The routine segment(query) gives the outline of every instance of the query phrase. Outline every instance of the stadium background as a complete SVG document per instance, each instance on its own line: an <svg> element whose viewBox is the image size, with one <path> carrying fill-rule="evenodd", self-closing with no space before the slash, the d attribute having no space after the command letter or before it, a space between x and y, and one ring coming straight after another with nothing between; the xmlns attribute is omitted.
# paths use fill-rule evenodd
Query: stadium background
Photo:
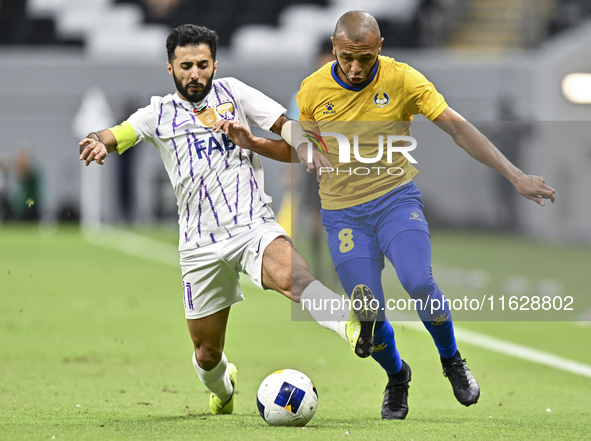
<svg viewBox="0 0 591 441"><path fill-rule="evenodd" d="M376 1L365 4L379 19L385 36L384 52L419 69L437 86L452 107L474 123L503 120L499 110L504 99L512 109L512 117L534 122L530 133L520 138L521 166L526 172L543 175L558 190L559 204L543 210L522 199L516 205L519 232L539 238L591 242L591 202L586 194L591 187L589 141L584 122L591 118L591 105L569 103L561 91L561 83L566 74L590 71L591 24L584 21L589 2L542 2L430 1L408 0L394 3ZM0 53L0 130L3 135L0 160L9 167L15 152L27 145L43 179L42 219L50 223L66 211L80 212L81 167L75 153L78 137L73 134L73 121L86 92L98 86L106 97L115 122L121 120L134 109L148 104L150 96L169 93L173 85L165 69L166 56L163 42L170 26L158 23L143 2L32 0L26 2L3 0L0 11L2 23L11 23L17 27L2 26ZM184 20L213 26L221 36L218 76L234 76L269 95L287 107L301 80L313 70L316 48L331 32L336 18L356 2L281 2L281 9L275 1L223 2L231 12L224 22L221 5L210 5L190 16L191 6L208 5L204 2L177 2L178 12L160 20L173 26ZM417 180L425 197L431 224L461 227L498 228L502 223L502 194L497 187L493 172L475 163L434 128L415 129L419 144L416 154L421 172ZM131 219L141 223L176 214L156 151L143 145L133 158L135 200ZM123 220L118 197L119 166L104 167L101 214L106 222ZM270 192L279 207L284 189L281 166L266 166ZM572 8L578 4L580 12L573 19ZM502 130L516 126L514 121L508 121ZM121 158L109 157L112 164Z"/></svg>
<svg viewBox="0 0 591 441"><path fill-rule="evenodd" d="M321 410L307 436L342 435L348 428L341 415L369 426L361 435L375 440L376 434L390 435L389 427L372 422L383 385L370 377L358 380L364 388L352 410L339 404L350 399L353 388L334 366L351 375L360 368L379 376L378 367L362 365L313 324L289 322L284 302L246 285L247 301L233 312L228 349L244 369L237 419L198 422L207 416L206 397L192 393L198 385L186 357L190 344L179 307L175 201L156 150L149 144L135 147L132 159L111 155L105 167L81 167L75 126L119 121L149 101L150 96L171 93L173 84L166 71L165 39L171 27L188 21L216 28L220 36L218 76L234 76L288 106L302 79L313 70L317 48L345 10L366 9L378 18L385 40L383 52L420 70L433 82L452 107L496 140L508 131L519 139L521 169L542 176L557 190L557 202L542 208L522 198L515 203L516 224L507 224L506 188L499 186L494 173L471 159L434 126L417 117L412 136L417 137L418 183L424 196L433 233L434 274L445 292L463 294L570 294L588 300L588 269L591 262L591 161L590 104L575 104L565 97L561 84L568 73L591 73L591 7L588 0L526 0L274 1L268 0L224 1L0 0L0 198L13 194L19 182L14 157L27 150L42 181L39 201L41 226L21 227L1 205L0 250L0 325L7 340L0 350L4 382L0 383L1 438L26 439L69 432L76 439L95 439L111 426L108 437L133 439L190 437L196 424L202 431L229 430L238 437L275 439L275 433L247 432L261 424L251 399L264 374L285 365L313 373L321 388ZM585 406L589 389L589 311L577 323L461 322L458 327L519 344L508 357L470 346L469 361L484 390L482 402L467 413L454 402L432 352L427 336L411 331L410 323L395 326L416 378L410 426L400 426L401 438L427 439L452 437L468 439L507 437L584 439L591 426ZM76 221L86 210L105 224L120 225L160 241L132 251L128 235L82 239L75 227L56 228L56 221ZM578 375L518 359L530 355L526 346L585 364ZM285 178L287 166L265 162L267 188L279 208L290 190ZM253 356L248 350L253 340L288 349ZM384 283L397 295L405 295L390 270ZM309 338L328 350L320 356L309 353ZM265 310L266 322L253 326L250 316ZM128 253L157 255L156 263L130 257ZM88 281L91 270L106 277ZM512 118L499 115L509 105ZM123 188L131 182L133 198Z"/></svg>

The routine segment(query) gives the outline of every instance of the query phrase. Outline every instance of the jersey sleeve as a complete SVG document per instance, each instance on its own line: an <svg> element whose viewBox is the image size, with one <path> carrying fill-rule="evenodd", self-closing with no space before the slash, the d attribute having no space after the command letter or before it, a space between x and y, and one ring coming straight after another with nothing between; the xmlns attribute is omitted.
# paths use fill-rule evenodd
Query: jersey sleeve
<svg viewBox="0 0 591 441"><path fill-rule="evenodd" d="M248 119L252 124L260 127L265 130L269 131L273 125L281 115L284 115L287 111L284 107L261 92L249 86L234 78L226 78L225 80L236 93L236 98L240 103Z"/></svg>
<svg viewBox="0 0 591 441"><path fill-rule="evenodd" d="M156 108L159 106L154 96L152 102L149 106L139 109L134 113L122 124L111 129L118 143L117 150L120 153L135 145L141 141L147 141L151 142L155 136L157 116ZM130 130L132 128L135 135L135 139Z"/></svg>
<svg viewBox="0 0 591 441"><path fill-rule="evenodd" d="M412 115L421 114L431 121L438 117L448 106L444 98L436 89L433 84L426 79L421 73L409 66L405 76L404 83L405 109L407 113Z"/></svg>

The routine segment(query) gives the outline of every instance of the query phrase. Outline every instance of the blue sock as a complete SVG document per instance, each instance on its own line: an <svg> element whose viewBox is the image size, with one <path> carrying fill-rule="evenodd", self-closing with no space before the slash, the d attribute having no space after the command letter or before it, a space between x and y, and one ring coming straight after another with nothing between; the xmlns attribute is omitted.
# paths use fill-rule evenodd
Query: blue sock
<svg viewBox="0 0 591 441"><path fill-rule="evenodd" d="M389 321L385 321L383 322L377 322L374 334L374 351L371 356L377 361L388 374L396 374L402 369L402 362L395 344L394 331ZM378 329L378 323L380 326Z"/></svg>
<svg viewBox="0 0 591 441"><path fill-rule="evenodd" d="M352 259L341 264L336 268L340 281L346 293L350 296L355 286L363 284L369 287L380 305L378 311L378 315L374 335L374 352L372 356L382 367L389 374L394 374L399 372L402 367L401 359L396 347L393 328L386 318L385 313L385 304L383 290L381 282L381 275L383 268L383 261L371 259Z"/></svg>
<svg viewBox="0 0 591 441"><path fill-rule="evenodd" d="M425 320L422 322L431 335L441 357L446 358L450 358L456 353L457 349L453 325L449 311L449 308L445 308L450 319L442 323L438 321Z"/></svg>
<svg viewBox="0 0 591 441"><path fill-rule="evenodd" d="M385 254L394 266L397 274L402 285L412 299L424 301L423 310L418 313L425 327L431 335L441 357L448 358L452 357L457 350L451 314L448 303L443 301L443 295L433 278L431 270L431 255L430 236L423 230L407 230L398 234L389 244ZM430 314L430 305L433 300L438 300L440 305L445 304L445 308L434 313ZM417 311L420 305L417 301ZM430 303L425 303L428 298Z"/></svg>

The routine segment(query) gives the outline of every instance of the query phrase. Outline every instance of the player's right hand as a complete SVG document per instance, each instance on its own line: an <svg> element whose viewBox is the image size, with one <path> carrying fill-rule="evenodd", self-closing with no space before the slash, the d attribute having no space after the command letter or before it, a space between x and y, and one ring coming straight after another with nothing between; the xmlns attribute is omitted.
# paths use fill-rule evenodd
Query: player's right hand
<svg viewBox="0 0 591 441"><path fill-rule="evenodd" d="M522 174L514 185L518 192L527 199L532 200L542 206L545 206L545 201L542 199L549 199L553 204L555 201L555 189L547 185L543 177L531 175Z"/></svg>
<svg viewBox="0 0 591 441"><path fill-rule="evenodd" d="M323 171L327 174L329 179L332 177L331 172L325 170L328 169L333 170L329 161L317 148L313 147L312 150L312 162L308 162L308 144L306 143L298 146L297 150L298 159L303 165L307 167L306 172L311 173L316 169L317 181L321 183L322 173L321 168L326 169Z"/></svg>
<svg viewBox="0 0 591 441"><path fill-rule="evenodd" d="M237 121L219 120L214 126L214 130L217 134L221 129L230 140L243 149L252 149L252 145L254 137L248 128Z"/></svg>
<svg viewBox="0 0 591 441"><path fill-rule="evenodd" d="M80 149L80 155L79 159L85 162L85 166L87 166L93 161L100 165L104 165L104 160L108 153L106 146L101 142L91 138L85 138L79 143Z"/></svg>

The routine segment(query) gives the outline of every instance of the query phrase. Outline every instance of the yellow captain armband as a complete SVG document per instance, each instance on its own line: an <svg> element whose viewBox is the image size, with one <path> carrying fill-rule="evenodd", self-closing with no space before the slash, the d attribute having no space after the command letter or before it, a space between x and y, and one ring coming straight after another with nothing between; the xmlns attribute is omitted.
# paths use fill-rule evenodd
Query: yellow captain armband
<svg viewBox="0 0 591 441"><path fill-rule="evenodd" d="M136 144L137 138L135 131L129 122L126 121L121 124L116 126L109 129L113 134L117 142L116 151L120 154L129 148Z"/></svg>

